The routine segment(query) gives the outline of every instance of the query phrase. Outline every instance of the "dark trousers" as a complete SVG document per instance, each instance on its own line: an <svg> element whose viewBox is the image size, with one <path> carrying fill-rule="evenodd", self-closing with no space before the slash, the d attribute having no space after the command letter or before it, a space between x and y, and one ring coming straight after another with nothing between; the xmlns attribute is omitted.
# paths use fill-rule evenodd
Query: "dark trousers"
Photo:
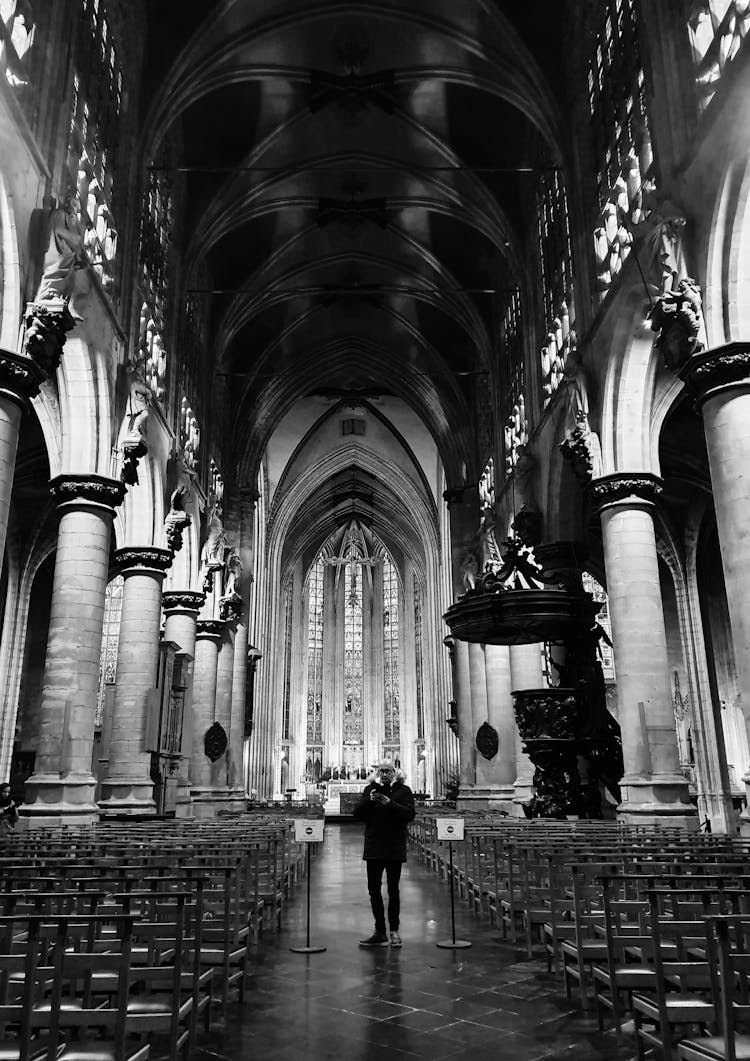
<svg viewBox="0 0 750 1061"><path fill-rule="evenodd" d="M381 891L383 871L386 875L388 895L388 924L391 931L399 931L400 907L399 884L402 867L401 861L367 859L366 863L367 871L368 892L375 921L376 931L385 933L386 927L384 905Z"/></svg>

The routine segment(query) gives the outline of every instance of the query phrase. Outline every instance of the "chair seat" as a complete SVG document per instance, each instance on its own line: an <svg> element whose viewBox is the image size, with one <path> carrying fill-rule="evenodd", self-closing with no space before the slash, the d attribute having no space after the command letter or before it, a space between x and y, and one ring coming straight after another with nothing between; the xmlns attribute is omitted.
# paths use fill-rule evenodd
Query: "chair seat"
<svg viewBox="0 0 750 1061"><path fill-rule="evenodd" d="M134 1049L132 1053L126 1053L121 1060L116 1055L113 1045L105 1043L80 1044L74 1043L64 1047L62 1051L58 1056L57 1061L147 1061L151 1048L147 1045Z"/></svg>
<svg viewBox="0 0 750 1061"><path fill-rule="evenodd" d="M45 1057L49 1044L49 1037L45 1037L31 1041L29 1052L29 1061L37 1061L37 1059ZM20 1055L20 1044L12 1042L5 1042L0 1044L0 1061L19 1061Z"/></svg>
<svg viewBox="0 0 750 1061"><path fill-rule="evenodd" d="M698 1057L704 1058L708 1061L723 1061L726 1057L723 1038L719 1036L712 1036L704 1038L683 1040L678 1044L681 1056L688 1058ZM737 1035L734 1041L735 1047L736 1061L750 1061L750 1035Z"/></svg>
<svg viewBox="0 0 750 1061"><path fill-rule="evenodd" d="M713 1004L697 998L681 996L666 999L666 1008L668 1017L675 1023L699 1021L705 1021L713 1018L715 1008ZM657 1022L659 1018L659 1007L656 1000L642 995L634 995L633 1000L633 1009Z"/></svg>

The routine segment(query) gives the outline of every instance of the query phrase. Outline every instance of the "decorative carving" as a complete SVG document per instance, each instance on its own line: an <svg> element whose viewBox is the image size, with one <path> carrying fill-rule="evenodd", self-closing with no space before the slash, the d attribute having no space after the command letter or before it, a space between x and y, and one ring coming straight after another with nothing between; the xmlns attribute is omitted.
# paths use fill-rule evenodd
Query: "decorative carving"
<svg viewBox="0 0 750 1061"><path fill-rule="evenodd" d="M50 493L59 506L70 503L93 503L113 508L121 504L125 496L125 487L122 482L93 474L84 476L61 475L50 481Z"/></svg>
<svg viewBox="0 0 750 1061"><path fill-rule="evenodd" d="M227 733L219 722L214 722L205 733L204 740L204 749L206 757L213 763L217 761L226 752L228 745L228 740Z"/></svg>
<svg viewBox="0 0 750 1061"><path fill-rule="evenodd" d="M148 444L141 438L137 442L126 439L121 446L122 464L120 475L121 481L127 486L134 486L139 484L137 471L139 460L148 453Z"/></svg>
<svg viewBox="0 0 750 1061"><path fill-rule="evenodd" d="M473 551L467 551L461 562L460 568L462 579L462 584L467 592L475 589L480 566L477 556Z"/></svg>
<svg viewBox="0 0 750 1061"><path fill-rule="evenodd" d="M679 371L689 358L704 348L698 338L702 321L702 302L700 289L696 281L690 278L684 278L678 284L676 289L667 291L656 300L649 313L652 329L657 335L655 345L661 352L665 367L673 371Z"/></svg>
<svg viewBox="0 0 750 1061"><path fill-rule="evenodd" d="M170 507L164 522L165 535L168 547L174 553L180 552L183 544L183 535L185 531L191 524L191 517L184 511L184 500L186 491L184 486L180 486L171 494Z"/></svg>
<svg viewBox="0 0 750 1061"><path fill-rule="evenodd" d="M206 593L210 593L213 588L214 575L218 571L223 570L228 546L226 535L221 517L221 506L219 501L214 500L210 513L209 520L207 538L201 553L201 566L203 573L203 588Z"/></svg>
<svg viewBox="0 0 750 1061"><path fill-rule="evenodd" d="M463 502L465 494L468 488L467 486L461 486L457 487L450 487L445 490L444 491L442 496L449 509L454 505L460 504Z"/></svg>
<svg viewBox="0 0 750 1061"><path fill-rule="evenodd" d="M478 729L475 740L476 747L479 752L485 759L490 760L498 753L499 747L499 736L495 728L488 722L484 722Z"/></svg>
<svg viewBox="0 0 750 1061"><path fill-rule="evenodd" d="M224 592L225 596L237 595L239 591L239 586L242 578L243 568L239 553L235 547L231 547L226 555L225 564L225 573Z"/></svg>
<svg viewBox="0 0 750 1061"><path fill-rule="evenodd" d="M584 484L588 484L592 479L601 476L602 470L601 444L596 433L591 430L586 412L578 410L576 427L567 435L559 447L564 459L570 461L573 465L573 471L577 479Z"/></svg>
<svg viewBox="0 0 750 1061"><path fill-rule="evenodd" d="M577 735L578 714L579 706L575 688L560 688L514 692L514 706L519 734L524 741L530 740L547 739L574 740Z"/></svg>
<svg viewBox="0 0 750 1061"><path fill-rule="evenodd" d="M196 628L196 636L200 638L221 640L225 626L224 620L219 619L203 619L197 621Z"/></svg>
<svg viewBox="0 0 750 1061"><path fill-rule="evenodd" d="M205 596L202 592L188 591L178 591L170 590L162 594L162 603L165 613L180 611L184 611L193 612L197 615L205 602Z"/></svg>
<svg viewBox="0 0 750 1061"><path fill-rule="evenodd" d="M598 478L593 481L590 488L594 499L600 506L632 498L640 501L655 502L662 493L663 488L661 480L658 476L646 472L633 474L616 473Z"/></svg>
<svg viewBox="0 0 750 1061"><path fill-rule="evenodd" d="M123 574L131 570L153 570L164 573L170 567L173 559L172 553L168 550L155 547L123 547L115 551L113 561Z"/></svg>
<svg viewBox="0 0 750 1061"><path fill-rule="evenodd" d="M231 592L222 596L219 600L219 608L221 618L226 621L233 621L237 620L241 617L242 609L242 598L238 592Z"/></svg>
<svg viewBox="0 0 750 1061"><path fill-rule="evenodd" d="M53 375L59 366L67 333L75 326L75 320L70 311L67 299L50 299L43 302L36 302L28 304L25 316L25 323L24 350L48 376Z"/></svg>
<svg viewBox="0 0 750 1061"><path fill-rule="evenodd" d="M733 342L717 348L696 354L685 364L679 373L699 407L715 390L738 384L743 385L750 389L750 342Z"/></svg>
<svg viewBox="0 0 750 1061"><path fill-rule="evenodd" d="M29 357L9 351L0 350L0 389L4 394L17 400L25 408L28 400L38 394L42 382L46 379L46 375L37 363Z"/></svg>
<svg viewBox="0 0 750 1061"><path fill-rule="evenodd" d="M512 528L517 539L524 545L531 548L537 545L541 539L543 517L541 512L523 506L515 515Z"/></svg>

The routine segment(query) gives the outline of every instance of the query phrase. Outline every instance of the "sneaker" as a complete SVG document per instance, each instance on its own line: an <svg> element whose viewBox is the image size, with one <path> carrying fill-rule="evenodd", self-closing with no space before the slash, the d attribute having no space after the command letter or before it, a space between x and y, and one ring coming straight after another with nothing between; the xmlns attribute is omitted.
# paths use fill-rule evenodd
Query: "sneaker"
<svg viewBox="0 0 750 1061"><path fill-rule="evenodd" d="M370 937L359 941L361 947L379 947L388 946L389 942L388 938L385 932L379 932L375 931Z"/></svg>
<svg viewBox="0 0 750 1061"><path fill-rule="evenodd" d="M390 943L392 947L402 947L402 941L400 935L397 931L390 931Z"/></svg>

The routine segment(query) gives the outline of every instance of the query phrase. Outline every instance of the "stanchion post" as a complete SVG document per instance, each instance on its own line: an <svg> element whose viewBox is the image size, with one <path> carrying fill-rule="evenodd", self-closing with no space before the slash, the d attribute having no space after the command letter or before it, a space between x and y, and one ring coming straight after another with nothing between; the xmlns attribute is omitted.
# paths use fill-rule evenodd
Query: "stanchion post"
<svg viewBox="0 0 750 1061"><path fill-rule="evenodd" d="M325 952L327 948L321 945L311 946L310 941L311 897L311 843L323 840L323 822L317 823L304 820L299 822L295 820L295 839L306 844L307 850L306 866L307 870L306 919L306 946L292 946L288 949L292 952L309 954Z"/></svg>
<svg viewBox="0 0 750 1061"><path fill-rule="evenodd" d="M463 819L438 819L438 838L444 838L448 840L449 850L449 866L451 909L451 939L437 942L436 947L443 949L464 949L473 946L469 940L456 940L455 922L454 876L453 865L453 838L464 838L464 824Z"/></svg>

